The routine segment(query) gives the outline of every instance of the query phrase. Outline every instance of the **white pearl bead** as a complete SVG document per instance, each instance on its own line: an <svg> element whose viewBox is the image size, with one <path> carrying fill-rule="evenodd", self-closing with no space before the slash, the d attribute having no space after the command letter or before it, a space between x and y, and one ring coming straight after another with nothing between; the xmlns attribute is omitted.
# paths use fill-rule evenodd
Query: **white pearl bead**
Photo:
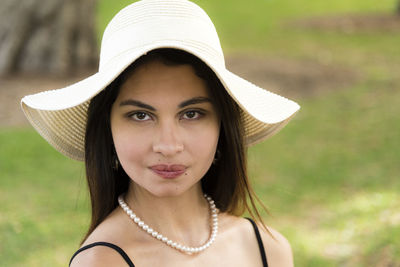
<svg viewBox="0 0 400 267"><path fill-rule="evenodd" d="M209 240L206 243L199 247L188 247L172 241L157 232L151 228L142 221L136 215L128 206L124 201L122 195L118 197L118 201L120 206L135 223L145 231L149 234L161 241L174 248L182 252L190 255L194 253L199 253L211 246L211 245L215 240L218 230L218 209L217 209L214 201L208 196L204 193L204 197L205 197L209 203L211 215L210 225L211 227L211 232Z"/></svg>

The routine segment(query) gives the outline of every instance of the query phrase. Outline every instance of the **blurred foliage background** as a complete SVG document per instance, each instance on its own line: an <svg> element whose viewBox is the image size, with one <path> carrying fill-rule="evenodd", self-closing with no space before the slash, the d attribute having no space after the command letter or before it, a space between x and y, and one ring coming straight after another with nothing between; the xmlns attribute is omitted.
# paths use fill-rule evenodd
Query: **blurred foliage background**
<svg viewBox="0 0 400 267"><path fill-rule="evenodd" d="M256 191L273 216L263 213L266 223L281 231L290 240L294 253L296 266L400 266L400 195L400 160L400 16L395 14L396 0L332 0L318 1L296 0L254 0L245 2L234 0L197 0L198 4L206 10L216 25L229 65L237 69L236 73L253 78L263 86L272 85L270 89L295 99L303 107L295 118L279 135L249 149L249 171ZM0 266L65 266L76 249L89 223L89 203L83 165L62 156L51 147L29 126L0 126ZM99 40L107 23L118 10L126 5L127 1L119 0L98 2L97 23Z"/></svg>

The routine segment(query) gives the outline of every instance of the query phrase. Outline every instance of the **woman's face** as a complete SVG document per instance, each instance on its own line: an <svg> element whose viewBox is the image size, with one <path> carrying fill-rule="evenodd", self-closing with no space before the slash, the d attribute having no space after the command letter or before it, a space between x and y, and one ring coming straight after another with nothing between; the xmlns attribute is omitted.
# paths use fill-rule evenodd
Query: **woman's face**
<svg viewBox="0 0 400 267"><path fill-rule="evenodd" d="M189 65L167 66L160 62L150 62L137 68L122 85L118 96L111 109L111 127L114 144L118 158L123 168L134 183L135 191L144 190L158 197L173 196L179 195L200 185L200 181L211 165L214 158L220 131L220 122L215 108L210 98L205 82L195 74L194 69Z"/></svg>

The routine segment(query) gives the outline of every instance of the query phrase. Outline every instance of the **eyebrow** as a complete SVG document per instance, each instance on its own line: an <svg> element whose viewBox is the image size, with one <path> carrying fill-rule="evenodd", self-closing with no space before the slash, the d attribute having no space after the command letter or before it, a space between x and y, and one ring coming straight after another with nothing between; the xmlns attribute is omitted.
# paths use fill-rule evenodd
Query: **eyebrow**
<svg viewBox="0 0 400 267"><path fill-rule="evenodd" d="M207 97L195 97L188 100L184 101L177 106L180 108L182 108L190 105L202 103L212 103L211 99Z"/></svg>
<svg viewBox="0 0 400 267"><path fill-rule="evenodd" d="M135 106L146 109L153 111L155 111L157 110L153 107L140 101L131 99L129 99L121 102L119 106L127 106L132 105L130 106Z"/></svg>
<svg viewBox="0 0 400 267"><path fill-rule="evenodd" d="M189 99L182 102L177 106L180 108L182 108L191 105L202 103L212 103L211 99L207 97L195 97L190 99ZM129 100L125 100L120 103L119 106L127 106L132 105L130 106L135 106L153 111L156 111L156 108L152 107L152 106L137 100L131 99L127 99Z"/></svg>

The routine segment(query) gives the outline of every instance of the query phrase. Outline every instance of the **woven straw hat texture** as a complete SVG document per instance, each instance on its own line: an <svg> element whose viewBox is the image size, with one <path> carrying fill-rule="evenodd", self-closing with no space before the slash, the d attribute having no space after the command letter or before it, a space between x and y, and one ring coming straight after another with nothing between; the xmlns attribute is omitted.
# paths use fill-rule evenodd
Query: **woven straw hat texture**
<svg viewBox="0 0 400 267"><path fill-rule="evenodd" d="M229 94L238 104L241 108L241 112L245 127L245 136L247 145L255 144L271 136L283 128L299 109L299 105L293 101L258 87L236 75L226 69L224 57L216 29L207 14L198 5L186 0L144 0L134 3L121 10L109 23L104 33L101 46L99 69L95 74L67 87L26 96L21 101L21 106L26 116L35 129L53 146L64 155L77 160L84 160L84 140L87 116L87 109L92 98L105 88L122 73L124 69L141 56L152 50L159 48L173 48L183 50L197 56L215 72Z"/></svg>

